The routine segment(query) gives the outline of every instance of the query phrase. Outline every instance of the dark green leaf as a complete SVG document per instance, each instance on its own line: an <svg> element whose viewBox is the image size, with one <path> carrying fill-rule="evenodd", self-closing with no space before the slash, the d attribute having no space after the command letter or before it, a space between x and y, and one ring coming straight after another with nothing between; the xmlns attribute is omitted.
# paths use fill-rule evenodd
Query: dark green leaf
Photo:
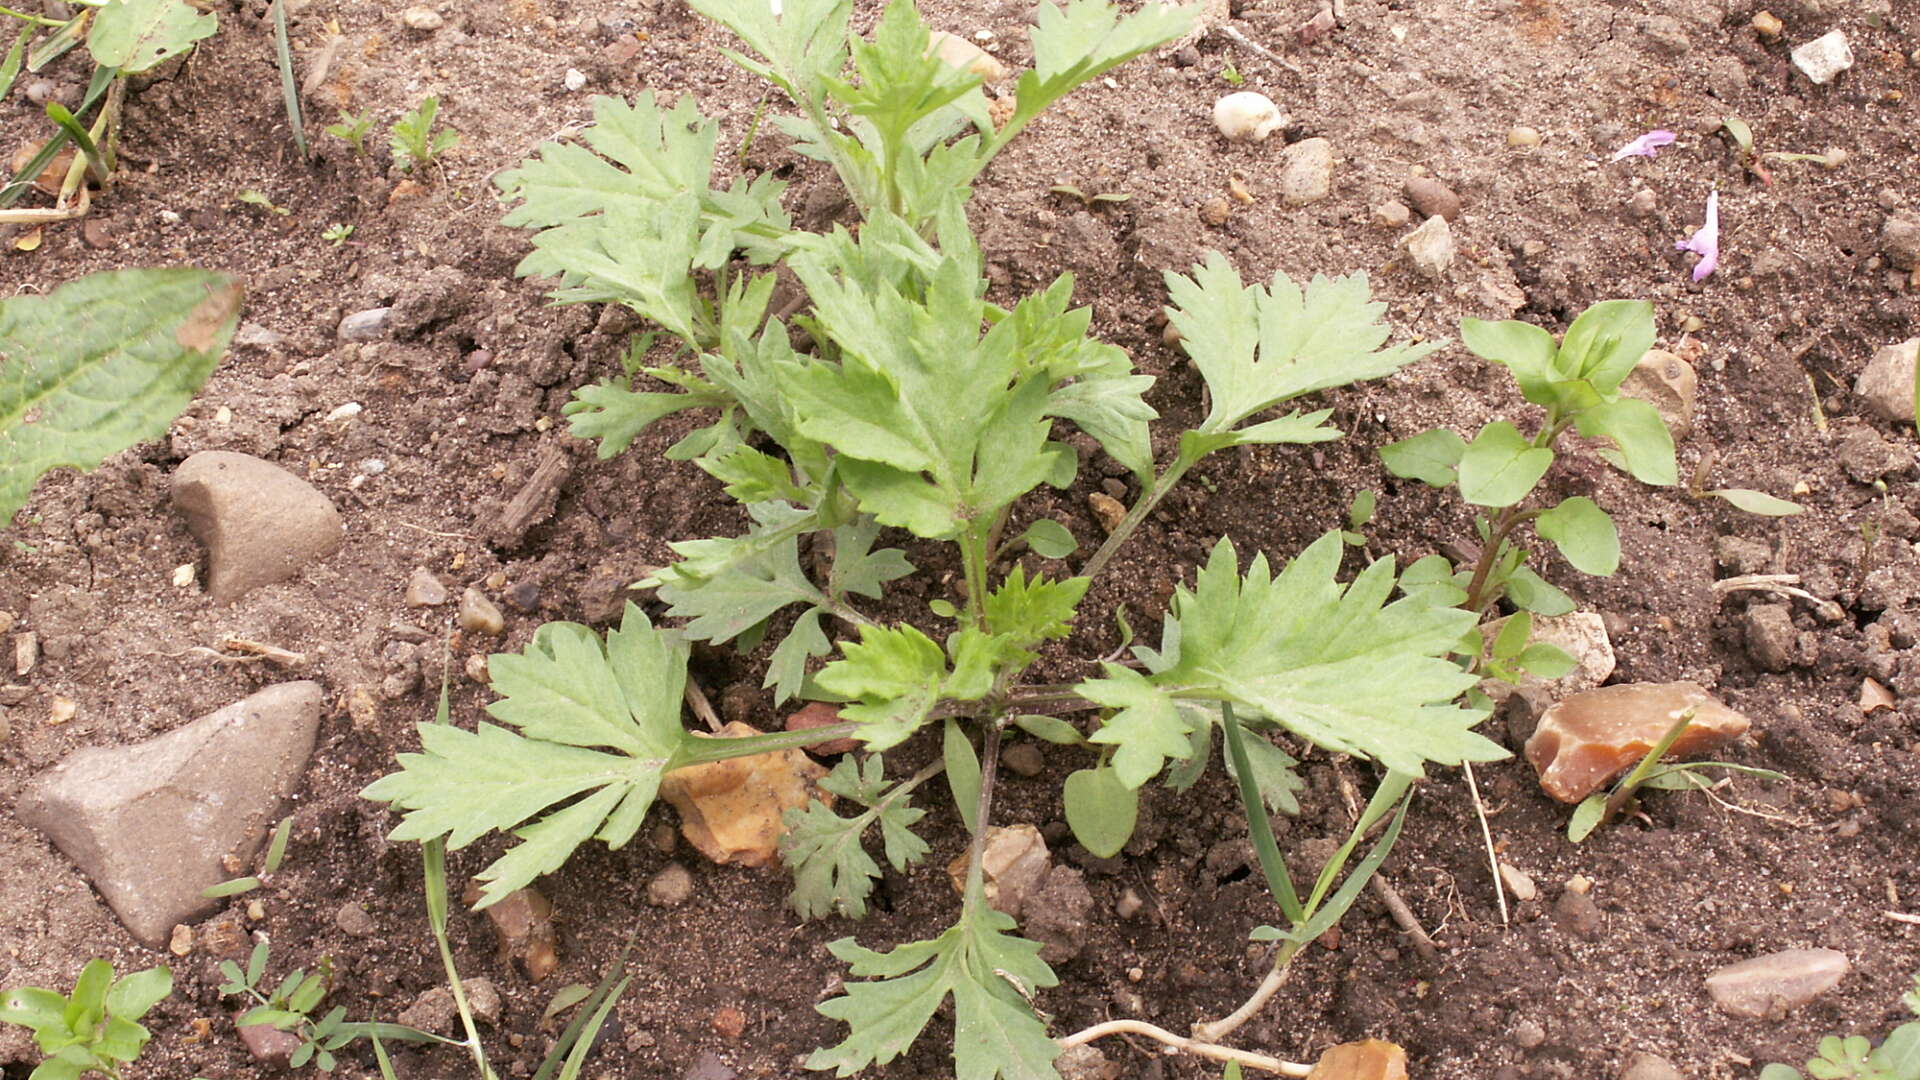
<svg viewBox="0 0 1920 1080"><path fill-rule="evenodd" d="M1496 421L1486 425L1462 453L1458 468L1458 479L1461 496L1468 502L1479 506L1504 507L1515 505L1529 494L1552 463L1554 455L1550 448L1535 447L1507 421Z"/></svg>
<svg viewBox="0 0 1920 1080"><path fill-rule="evenodd" d="M1065 558L1078 549L1078 543L1064 525L1051 519L1039 519L1028 527L1021 537L1034 552L1044 558L1055 559Z"/></svg>

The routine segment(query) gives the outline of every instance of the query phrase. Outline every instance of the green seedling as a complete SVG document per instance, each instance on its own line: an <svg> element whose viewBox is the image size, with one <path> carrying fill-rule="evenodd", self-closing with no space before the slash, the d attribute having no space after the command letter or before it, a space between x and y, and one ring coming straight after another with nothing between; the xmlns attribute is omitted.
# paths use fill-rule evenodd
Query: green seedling
<svg viewBox="0 0 1920 1080"><path fill-rule="evenodd" d="M971 839L958 918L945 932L880 953L843 938L829 947L854 976L820 1011L848 1025L844 1040L807 1060L844 1077L900 1056L950 998L959 1075L1048 1078L1060 1048L1030 1000L1057 977L984 896L982 861L1002 744L1011 737L1047 738L1085 756L1062 791L1068 822L1089 850L1111 855L1126 844L1146 785L1193 786L1224 739L1235 772L1268 810L1292 811L1299 783L1277 736L1376 760L1385 771L1369 826L1394 809L1426 766L1500 759L1506 752L1472 731L1486 710L1456 703L1477 680L1446 657L1476 621L1470 612L1394 595L1398 574L1386 558L1341 582L1345 544L1334 530L1278 566L1221 538L1190 589L1177 590L1157 648L1127 643L1077 683L1037 683L1027 674L1049 643L1067 637L1087 589L1174 486L1210 454L1235 446L1311 444L1340 437L1327 409L1299 409L1303 396L1394 372L1435 347L1393 344L1364 276L1246 282L1222 255L1168 279L1171 321L1206 388L1209 410L1156 462L1145 377L1123 351L1089 337L1090 311L1073 308L1070 275L1006 307L987 301L983 258L964 215L969 183L1007 141L1068 90L1187 30L1192 12L1150 4L1129 16L1103 0L1040 5L1012 116L994 127L975 77L929 56L930 33L909 0L894 0L867 41L848 35L849 0L788 0L781 15L756 0L692 0L746 44L733 60L776 84L802 115L773 118L803 153L833 164L864 217L858 230L795 231L771 176L715 181L718 127L692 101L598 99L580 146L551 144L498 181L515 205L506 223L539 230L520 273L556 278L558 302L619 302L652 323L616 380L579 390L566 409L574 432L613 457L663 417L698 409L705 420L666 452L714 476L752 522L743 534L674 542L675 562L647 579L678 629L659 628L636 605L604 636L577 624L547 623L519 653L493 655L490 724L420 726L421 749L364 792L402 812L393 839L421 841L430 861L496 831L514 839L479 875L481 907L557 868L592 838L620 848L638 834L664 772L683 766L851 736L880 753L918 737L939 740L935 766L889 781L882 753L828 778L858 813L797 812L784 854L797 879L794 906L807 916L863 911L879 869L862 842L876 824L889 863L907 869L925 854L908 797L939 774ZM699 738L682 724L690 642L772 648L763 683L776 698L838 701L841 722L821 729L729 739ZM1059 438L1070 424L1133 474L1143 493L1100 547L1076 566L1047 566L1079 551L1070 525L1021 513L1029 493L1074 482L1079 456ZM888 528L946 548L955 588L927 606L940 625L881 621L868 612L914 565L882 540ZM1272 932L1289 941L1332 923L1380 863L1369 855L1333 890L1352 845ZM773 310L776 262L805 290L797 303ZM808 351L795 349L786 320L807 330Z"/></svg>
<svg viewBox="0 0 1920 1080"><path fill-rule="evenodd" d="M172 992L172 975L163 965L114 979L112 965L104 959L92 959L84 966L69 996L52 990L29 987L0 992L0 1020L30 1028L43 1057L28 1080L72 1080L92 1071L120 1080L123 1067L135 1061L152 1035L138 1020Z"/></svg>
<svg viewBox="0 0 1920 1080"><path fill-rule="evenodd" d="M355 114L345 109L340 109L338 122L324 127L323 131L349 144L356 155L364 156L367 152L366 141L374 127L375 121L371 113Z"/></svg>
<svg viewBox="0 0 1920 1080"><path fill-rule="evenodd" d="M263 864L262 874L257 876L249 875L222 882L203 890L202 896L208 898L221 898L243 894L261 887L276 873L284 859L293 819L290 815L280 821L273 832Z"/></svg>
<svg viewBox="0 0 1920 1080"><path fill-rule="evenodd" d="M24 295L0 300L0 442L9 448L0 458L0 524L11 520L44 472L64 466L87 470L136 442L160 437L220 360L237 325L242 295L240 284L222 275L185 268L107 271L82 277L43 296Z"/></svg>
<svg viewBox="0 0 1920 1080"><path fill-rule="evenodd" d="M1806 1074L1818 1080L1913 1080L1920 1077L1920 1021L1910 1021L1895 1028L1877 1046L1865 1036L1828 1036L1820 1040L1817 1048L1819 1056L1805 1063ZM1802 1072L1786 1065L1769 1063L1760 1073L1758 1080L1802 1080ZM1909 1012L1920 1015L1920 976L1916 976L1911 990L1901 998Z"/></svg>
<svg viewBox="0 0 1920 1080"><path fill-rule="evenodd" d="M271 6L277 63L283 108L287 117L291 134L298 152L303 162L309 155L299 89L294 73L288 29L285 0L277 0Z"/></svg>
<svg viewBox="0 0 1920 1080"><path fill-rule="evenodd" d="M1089 194L1077 186L1070 184L1056 184L1049 188L1050 192L1067 196L1079 201L1085 209L1093 209L1104 204L1115 204L1127 201L1132 196L1128 193L1108 192Z"/></svg>
<svg viewBox="0 0 1920 1080"><path fill-rule="evenodd" d="M1229 60L1224 65L1217 75L1230 86L1237 88L1245 84L1245 79L1234 64Z"/></svg>
<svg viewBox="0 0 1920 1080"><path fill-rule="evenodd" d="M336 247L343 246L355 231L356 226L349 224L334 223L321 233L321 238L330 242Z"/></svg>
<svg viewBox="0 0 1920 1080"><path fill-rule="evenodd" d="M1737 117L1727 117L1722 120L1721 130L1733 145L1743 168L1770 187L1774 181L1773 173L1765 166L1767 161L1790 162L1806 161L1818 163L1828 170L1839 169L1851 157L1845 150L1835 148L1819 154L1796 152L1774 151L1758 152L1751 127Z"/></svg>
<svg viewBox="0 0 1920 1080"><path fill-rule="evenodd" d="M270 213L281 216L289 215L291 211L287 208L274 204L269 197L262 192L252 189L248 189L243 191L235 198L241 203L258 206Z"/></svg>
<svg viewBox="0 0 1920 1080"><path fill-rule="evenodd" d="M1692 722L1696 710L1688 709L1682 713L1628 774L1607 793L1597 793L1582 801L1576 808L1569 822L1568 835L1571 842L1578 843L1627 807L1641 788L1669 790L1707 790L1715 785L1702 774L1707 769L1733 772L1771 780L1784 780L1784 775L1774 771L1724 762L1694 762L1662 763L1661 759Z"/></svg>
<svg viewBox="0 0 1920 1080"><path fill-rule="evenodd" d="M1557 455L1560 439L1569 432L1611 442L1598 454L1644 483L1666 486L1678 481L1673 442L1661 417L1651 404L1620 394L1619 387L1655 340L1650 303L1620 300L1598 303L1576 318L1560 343L1539 327L1516 321L1489 322L1468 318L1461 322L1463 340L1475 354L1508 368L1527 401L1546 410L1544 418L1529 436L1505 419L1487 423L1470 442L1448 429L1435 429L1381 448L1382 461L1395 475L1457 490L1465 502L1488 510L1474 521L1481 549L1471 566L1456 567L1442 555L1429 556L1410 566L1407 576L1425 595L1483 616L1502 598L1539 615L1560 615L1573 610L1572 600L1525 565L1528 551L1516 542L1517 529L1531 523L1539 539L1552 543L1576 570L1607 577L1617 570L1620 551L1617 530L1610 516L1587 496L1572 496L1551 507L1526 506Z"/></svg>
<svg viewBox="0 0 1920 1080"><path fill-rule="evenodd" d="M311 1063L322 1072L332 1072L336 1065L335 1052L358 1038L458 1045L455 1041L399 1024L346 1022L344 1006L336 1006L317 1018L314 1014L331 990L333 976L330 961L323 955L314 971L293 970L269 991L263 981L269 958L269 944L263 939L254 946L245 969L232 960L222 961L218 969L225 980L219 989L222 994L249 998L255 1003L234 1022L241 1027L266 1025L295 1034L301 1042L289 1057L290 1066L297 1069Z"/></svg>
<svg viewBox="0 0 1920 1080"><path fill-rule="evenodd" d="M434 131L439 105L438 96L428 96L415 109L394 122L390 130L390 146L395 158L409 171L418 172L428 167L443 154L458 144L461 138L458 132L449 127Z"/></svg>

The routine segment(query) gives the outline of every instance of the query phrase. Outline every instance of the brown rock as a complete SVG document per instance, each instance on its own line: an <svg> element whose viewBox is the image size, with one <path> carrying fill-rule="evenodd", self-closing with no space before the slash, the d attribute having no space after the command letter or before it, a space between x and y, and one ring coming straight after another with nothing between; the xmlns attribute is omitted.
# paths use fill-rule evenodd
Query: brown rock
<svg viewBox="0 0 1920 1080"><path fill-rule="evenodd" d="M814 798L831 805L832 797L818 788L817 783L827 772L798 749L760 754L677 769L663 776L659 793L681 814L683 834L698 850L716 863L758 867L773 862L786 827L782 818L786 809L800 809ZM761 734L747 724L729 723L714 737L735 738Z"/></svg>
<svg viewBox="0 0 1920 1080"><path fill-rule="evenodd" d="M476 587L467 587L461 596L458 619L462 628L473 633L496 636L504 632L504 617L499 608Z"/></svg>
<svg viewBox="0 0 1920 1080"><path fill-rule="evenodd" d="M1324 1052L1308 1075L1308 1080L1407 1080L1406 1054L1398 1045L1380 1040L1369 1039L1336 1045Z"/></svg>
<svg viewBox="0 0 1920 1080"><path fill-rule="evenodd" d="M229 603L253 588L286 580L299 572L304 563L331 555L342 543L345 526L331 502L310 484L274 464L248 455L224 451L203 451L186 458L173 477L173 504L186 518L189 529L208 549L207 593L217 602Z"/></svg>
<svg viewBox="0 0 1920 1080"><path fill-rule="evenodd" d="M718 1010L712 1017L712 1026L717 1033L729 1040L737 1040L743 1035L746 1024L746 1015L739 1009L728 1005Z"/></svg>
<svg viewBox="0 0 1920 1080"><path fill-rule="evenodd" d="M996 58L968 40L947 32L937 31L930 36L929 53L954 68L980 76L985 83L994 83L1005 79L1010 73L1007 67Z"/></svg>
<svg viewBox="0 0 1920 1080"><path fill-rule="evenodd" d="M787 716L784 725L787 731L801 731L836 725L842 722L838 707L830 703L814 702ZM858 749L861 744L859 740L849 737L840 737L806 745L806 749L820 755L837 755Z"/></svg>
<svg viewBox="0 0 1920 1080"><path fill-rule="evenodd" d="M1204 201L1200 208L1200 216L1204 224L1215 227L1223 225L1231 218L1231 205L1225 197L1215 196Z"/></svg>
<svg viewBox="0 0 1920 1080"><path fill-rule="evenodd" d="M271 1024L264 1023L237 1026L238 1035L253 1059L272 1070L284 1070L289 1068L291 1056L302 1044L301 1038L292 1032L279 1030ZM233 1014L236 1022L245 1014L243 1010Z"/></svg>
<svg viewBox="0 0 1920 1080"><path fill-rule="evenodd" d="M1430 176L1415 176L1407 180L1404 189L1409 203L1414 211L1425 217L1439 216L1451 222L1457 219L1462 203L1460 198L1448 185Z"/></svg>
<svg viewBox="0 0 1920 1080"><path fill-rule="evenodd" d="M1088 504L1104 531L1110 535L1119 527L1127 513L1126 507L1117 499L1102 492L1091 492L1088 497Z"/></svg>
<svg viewBox="0 0 1920 1080"><path fill-rule="evenodd" d="M1691 433L1696 409L1698 379L1693 367L1676 354L1663 350L1649 350L1620 386L1621 393L1643 400L1655 406L1676 440L1684 439Z"/></svg>
<svg viewBox="0 0 1920 1080"><path fill-rule="evenodd" d="M527 887L512 891L484 910L495 929L503 963L517 962L531 981L538 983L550 975L558 966L557 947L557 929L554 924L552 903L535 888ZM479 882L471 882L465 892L464 899L467 904L477 903L481 895Z"/></svg>
<svg viewBox="0 0 1920 1080"><path fill-rule="evenodd" d="M1549 709L1526 744L1525 755L1539 774L1543 790L1567 804L1580 801L1643 757L1686 710L1695 709L1694 719L1669 750L1670 757L1684 757L1723 745L1749 730L1749 720L1711 697L1703 687L1689 681L1663 684L1638 683L1604 687L1568 697Z"/></svg>

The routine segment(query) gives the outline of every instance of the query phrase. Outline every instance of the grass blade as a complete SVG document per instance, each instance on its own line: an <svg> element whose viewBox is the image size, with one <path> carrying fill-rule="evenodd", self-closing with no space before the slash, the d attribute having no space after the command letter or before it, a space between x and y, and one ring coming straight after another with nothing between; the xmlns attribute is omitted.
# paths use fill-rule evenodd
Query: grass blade
<svg viewBox="0 0 1920 1080"><path fill-rule="evenodd" d="M0 100L4 100L21 69L26 44L32 35L33 26L24 26L3 62L0 62Z"/></svg>
<svg viewBox="0 0 1920 1080"><path fill-rule="evenodd" d="M1306 917L1274 838L1263 800L1258 790L1241 732L1230 703L1222 702L1222 726L1249 826L1250 837L1271 893L1289 921L1297 925Z"/></svg>
<svg viewBox="0 0 1920 1080"><path fill-rule="evenodd" d="M637 930L630 934L619 956L566 1027L531 1080L549 1080L561 1063L563 1054L567 1056L566 1070L561 1074L564 1079L576 1075L579 1063L572 1052L576 1045L590 1047L612 1005L616 1002L630 980L625 975L625 964L637 934Z"/></svg>
<svg viewBox="0 0 1920 1080"><path fill-rule="evenodd" d="M34 181L71 139L65 129L60 129L4 187L0 187L0 208L10 207L31 188ZM77 114L84 115L107 91L117 73L115 68L97 67Z"/></svg>
<svg viewBox="0 0 1920 1080"><path fill-rule="evenodd" d="M285 0L274 0L272 11L277 58L283 102L295 144L303 160L309 157L299 93L294 75L288 34L286 25Z"/></svg>

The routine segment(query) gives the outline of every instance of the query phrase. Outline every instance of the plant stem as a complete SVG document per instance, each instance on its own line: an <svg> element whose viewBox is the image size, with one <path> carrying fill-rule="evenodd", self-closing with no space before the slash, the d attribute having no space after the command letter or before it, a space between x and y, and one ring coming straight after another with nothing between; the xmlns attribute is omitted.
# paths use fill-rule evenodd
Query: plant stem
<svg viewBox="0 0 1920 1080"><path fill-rule="evenodd" d="M970 526L960 540L967 593L966 626L976 626L980 623L987 586L986 553L987 541L976 526Z"/></svg>
<svg viewBox="0 0 1920 1080"><path fill-rule="evenodd" d="M735 738L700 738L693 740L696 745L685 752L679 763L681 767L798 748L838 738L854 737L862 727L854 721L798 731L779 732Z"/></svg>
<svg viewBox="0 0 1920 1080"><path fill-rule="evenodd" d="M1172 488L1198 461L1199 457L1188 458L1183 452L1155 481L1149 490L1144 493L1102 545L1081 569L1080 576L1095 578L1117 551Z"/></svg>
<svg viewBox="0 0 1920 1080"><path fill-rule="evenodd" d="M1179 1036L1155 1025L1137 1020L1121 1019L1104 1022L1056 1040L1061 1049L1069 1049L1109 1035L1135 1034L1149 1037L1180 1051L1220 1061L1238 1062L1244 1066L1292 1077L1308 1077L1313 1067L1264 1055Z"/></svg>
<svg viewBox="0 0 1920 1080"><path fill-rule="evenodd" d="M968 849L968 869L965 902L970 905L978 898L983 898L984 854L998 764L999 746L1005 721L1004 716L995 716L990 719L982 746L980 788L974 817L975 829Z"/></svg>
<svg viewBox="0 0 1920 1080"><path fill-rule="evenodd" d="M0 5L0 16L7 16L39 26L56 28L65 25L62 21L18 11Z"/></svg>
<svg viewBox="0 0 1920 1080"><path fill-rule="evenodd" d="M1213 1022L1194 1025L1192 1037L1203 1042L1214 1043L1232 1032L1261 1010L1268 1001L1284 986L1290 973L1290 962L1305 943L1288 940L1277 950L1272 968L1251 997L1231 1014Z"/></svg>

